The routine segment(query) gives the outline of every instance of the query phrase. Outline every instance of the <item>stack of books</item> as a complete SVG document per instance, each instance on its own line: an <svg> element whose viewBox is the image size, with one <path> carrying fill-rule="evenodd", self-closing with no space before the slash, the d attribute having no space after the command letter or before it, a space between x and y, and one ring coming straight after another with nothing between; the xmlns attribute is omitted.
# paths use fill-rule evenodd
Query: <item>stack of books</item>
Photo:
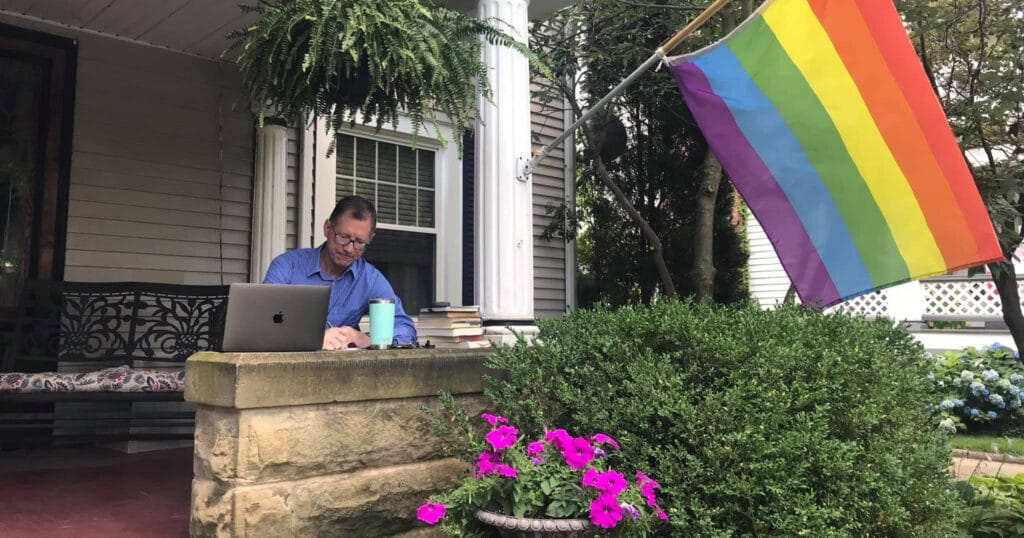
<svg viewBox="0 0 1024 538"><path fill-rule="evenodd" d="M476 348L489 347L490 343L484 339L482 324L478 306L435 306L421 308L417 325L417 334L420 345L426 345L428 341L432 345L438 348Z"/></svg>

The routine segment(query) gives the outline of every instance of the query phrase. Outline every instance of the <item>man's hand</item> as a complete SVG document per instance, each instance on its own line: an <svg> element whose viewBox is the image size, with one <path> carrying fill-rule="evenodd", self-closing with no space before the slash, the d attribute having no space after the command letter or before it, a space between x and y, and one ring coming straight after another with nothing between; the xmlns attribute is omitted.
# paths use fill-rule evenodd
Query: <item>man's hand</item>
<svg viewBox="0 0 1024 538"><path fill-rule="evenodd" d="M342 327L330 328L325 331L323 342L323 349L328 350L342 350L348 348L350 344L360 348L368 347L370 343L369 336L351 327L344 326Z"/></svg>

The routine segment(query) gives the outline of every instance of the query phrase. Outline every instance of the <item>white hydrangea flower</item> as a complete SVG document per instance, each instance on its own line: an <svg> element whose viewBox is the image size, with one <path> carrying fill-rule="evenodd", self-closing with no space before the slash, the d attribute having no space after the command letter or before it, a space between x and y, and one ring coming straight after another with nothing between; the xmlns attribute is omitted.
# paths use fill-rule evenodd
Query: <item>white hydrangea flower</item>
<svg viewBox="0 0 1024 538"><path fill-rule="evenodd" d="M973 381L974 377L974 375L973 371L969 370L963 370L960 375L960 379L968 382Z"/></svg>
<svg viewBox="0 0 1024 538"><path fill-rule="evenodd" d="M1000 377L998 372L993 369L986 369L981 374L983 381L987 382L991 382L996 380Z"/></svg>
<svg viewBox="0 0 1024 538"><path fill-rule="evenodd" d="M957 429L955 424L951 418L946 418L939 422L939 429L947 433L952 434L956 433Z"/></svg>

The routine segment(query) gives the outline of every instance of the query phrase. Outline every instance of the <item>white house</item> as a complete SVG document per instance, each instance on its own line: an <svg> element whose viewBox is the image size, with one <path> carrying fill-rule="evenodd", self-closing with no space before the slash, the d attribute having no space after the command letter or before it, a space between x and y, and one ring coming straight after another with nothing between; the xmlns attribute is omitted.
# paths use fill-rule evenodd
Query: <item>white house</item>
<svg viewBox="0 0 1024 538"><path fill-rule="evenodd" d="M568 113L531 102L527 60L500 47L487 47L495 105L484 103L481 122L462 160L454 143L443 147L431 132L421 133L414 148L407 123L397 131L358 127L342 132L333 155L326 154L331 141L317 122L286 126L270 122L258 129L244 100L236 67L220 56L228 44L225 34L253 20L234 0L0 0L0 160L29 171L28 193L7 180L0 206L3 240L0 309L8 314L24 278L212 284L261 280L270 258L286 249L319 245L322 224L338 198L353 191L375 200L381 214L377 239L365 256L385 272L411 311L430 300L480 305L485 321L529 327L536 318L558 317L574 304L574 246L558 240L547 242L538 237L550 218L545 208L574 200L572 152L555 151L526 182L515 177L531 151L560 133ZM525 37L529 20L569 3L563 0L456 0L452 7L503 19Z"/></svg>
<svg viewBox="0 0 1024 538"><path fill-rule="evenodd" d="M900 322L908 322L911 332L929 350L954 350L969 346L981 347L995 342L1016 349L1015 343L1003 323L1000 297L988 273L969 277L966 269L949 275L905 283L854 298L832 308L867 317L887 317ZM748 218L749 269L751 294L764 308L770 308L782 302L790 285L790 281L760 223L751 214ZM1019 276L1024 270L1023 252L1018 251L1014 264Z"/></svg>

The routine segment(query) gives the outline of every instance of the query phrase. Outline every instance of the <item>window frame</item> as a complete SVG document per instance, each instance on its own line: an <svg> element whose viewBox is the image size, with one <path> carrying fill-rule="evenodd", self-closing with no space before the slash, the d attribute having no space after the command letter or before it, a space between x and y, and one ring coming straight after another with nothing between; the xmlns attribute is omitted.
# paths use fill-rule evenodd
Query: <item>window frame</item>
<svg viewBox="0 0 1024 538"><path fill-rule="evenodd" d="M388 143L404 145L416 149L426 149L434 152L434 228L413 227L399 224L378 223L378 229L424 233L431 233L435 236L434 269L434 299L461 305L462 295L462 189L463 173L462 160L449 125L441 121L439 126L441 137L437 135L438 130L431 125L422 125L419 134L414 137L411 121L403 115L396 129L383 128L378 130L373 127L359 124L360 118L356 118L357 125L345 125L335 133L334 141L342 134ZM328 158L330 169L330 189L333 194L331 208L337 199L336 187L338 179L335 150ZM317 176L318 180L327 180L326 174ZM442 137L448 144L441 144ZM472 147L464 151L473 151Z"/></svg>

